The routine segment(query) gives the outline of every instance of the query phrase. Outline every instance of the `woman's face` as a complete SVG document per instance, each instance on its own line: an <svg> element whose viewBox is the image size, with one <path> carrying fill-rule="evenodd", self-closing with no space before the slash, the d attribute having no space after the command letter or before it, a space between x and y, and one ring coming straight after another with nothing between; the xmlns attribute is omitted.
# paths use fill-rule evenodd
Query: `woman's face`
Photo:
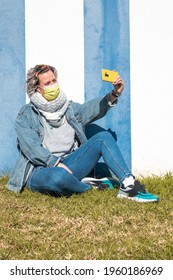
<svg viewBox="0 0 173 280"><path fill-rule="evenodd" d="M57 83L57 80L53 72L51 70L44 73L41 73L38 75L39 85L37 89L42 95L44 93L43 90L44 87L47 86L53 85L53 84Z"/></svg>

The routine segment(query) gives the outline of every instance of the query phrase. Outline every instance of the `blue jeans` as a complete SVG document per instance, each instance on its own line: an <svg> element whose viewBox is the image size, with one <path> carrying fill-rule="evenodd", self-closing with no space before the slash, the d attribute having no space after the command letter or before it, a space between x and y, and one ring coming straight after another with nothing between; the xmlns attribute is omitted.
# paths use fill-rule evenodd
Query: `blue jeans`
<svg viewBox="0 0 173 280"><path fill-rule="evenodd" d="M107 131L103 131L98 133L92 137L88 140L75 151L68 156L62 161L73 173L72 175L64 169L60 167L51 167L47 168L43 167L39 167L34 170L28 182L27 187L34 191L38 191L38 192L56 195L63 195L67 196L76 193L82 193L90 189L90 186L86 184L81 182L80 180L88 175L95 166L101 156L108 167L117 177L121 182L127 177L131 176L132 174L128 168L121 153L115 140L111 134Z"/></svg>

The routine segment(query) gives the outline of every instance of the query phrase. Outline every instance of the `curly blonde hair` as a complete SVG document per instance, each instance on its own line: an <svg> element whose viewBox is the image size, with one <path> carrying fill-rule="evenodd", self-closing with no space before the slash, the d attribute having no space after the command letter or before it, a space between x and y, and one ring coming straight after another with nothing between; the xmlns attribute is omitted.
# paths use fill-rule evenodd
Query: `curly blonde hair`
<svg viewBox="0 0 173 280"><path fill-rule="evenodd" d="M36 93L37 86L39 85L39 81L38 76L39 74L44 73L50 71L52 71L57 79L57 75L58 76L56 68L52 66L44 64L39 64L34 67L29 69L27 73L26 86L27 93L30 98L35 91Z"/></svg>

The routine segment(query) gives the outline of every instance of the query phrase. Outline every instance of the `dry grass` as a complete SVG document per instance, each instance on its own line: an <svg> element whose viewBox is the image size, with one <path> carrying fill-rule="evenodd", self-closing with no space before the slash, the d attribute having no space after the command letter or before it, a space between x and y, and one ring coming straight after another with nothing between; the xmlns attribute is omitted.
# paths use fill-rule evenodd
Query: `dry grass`
<svg viewBox="0 0 173 280"><path fill-rule="evenodd" d="M173 253L173 177L170 173L161 178L157 177L146 178L142 180L147 186L147 189L162 198L159 203L150 204L138 203L132 201L122 200L116 198L117 189L101 192L92 190L82 195L75 195L69 198L57 198L30 192L26 190L21 194L15 194L5 189L5 185L7 178L0 178L0 259L25 259L70 260L81 259L85 260L136 259L142 260L147 259L173 259Z"/></svg>

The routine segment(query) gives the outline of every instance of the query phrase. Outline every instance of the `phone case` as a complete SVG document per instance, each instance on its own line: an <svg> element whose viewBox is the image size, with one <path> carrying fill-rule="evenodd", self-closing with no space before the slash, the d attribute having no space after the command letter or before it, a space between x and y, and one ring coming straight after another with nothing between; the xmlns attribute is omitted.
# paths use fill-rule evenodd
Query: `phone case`
<svg viewBox="0 0 173 280"><path fill-rule="evenodd" d="M102 80L104 81L113 83L115 81L119 74L118 73L118 72L113 71L106 69L102 69Z"/></svg>

